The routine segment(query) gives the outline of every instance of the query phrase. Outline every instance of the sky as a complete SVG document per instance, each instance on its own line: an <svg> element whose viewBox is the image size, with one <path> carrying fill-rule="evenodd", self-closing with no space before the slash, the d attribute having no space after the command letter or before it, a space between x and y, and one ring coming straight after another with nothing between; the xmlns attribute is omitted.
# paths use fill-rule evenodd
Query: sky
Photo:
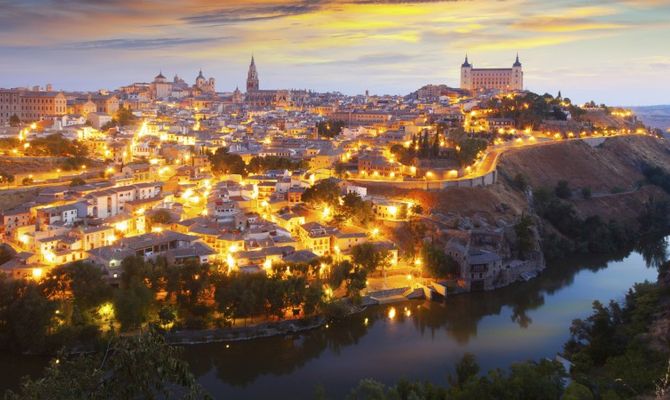
<svg viewBox="0 0 670 400"><path fill-rule="evenodd" d="M177 74L192 84L200 69L217 80L217 91L244 90L250 56L255 56L262 89L295 88L358 94L368 90L374 94L406 94L428 83L459 87L460 67L466 53L475 67L511 67L517 51L524 68L525 88L542 94L559 92L577 102L592 100L613 105L670 104L670 0L310 0L290 1L268 0L0 0L0 88L51 84L58 90L87 90L112 89L134 82L150 82L159 71L170 78Z"/></svg>

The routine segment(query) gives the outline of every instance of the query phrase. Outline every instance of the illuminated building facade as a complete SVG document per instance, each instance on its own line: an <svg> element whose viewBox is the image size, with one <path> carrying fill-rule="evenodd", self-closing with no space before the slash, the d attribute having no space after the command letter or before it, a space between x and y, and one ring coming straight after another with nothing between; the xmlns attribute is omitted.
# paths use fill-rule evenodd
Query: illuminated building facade
<svg viewBox="0 0 670 400"><path fill-rule="evenodd" d="M511 68L475 68L470 64L467 55L461 67L461 89L472 91L492 90L509 91L518 91L523 90L523 74L522 65L517 54L516 60Z"/></svg>

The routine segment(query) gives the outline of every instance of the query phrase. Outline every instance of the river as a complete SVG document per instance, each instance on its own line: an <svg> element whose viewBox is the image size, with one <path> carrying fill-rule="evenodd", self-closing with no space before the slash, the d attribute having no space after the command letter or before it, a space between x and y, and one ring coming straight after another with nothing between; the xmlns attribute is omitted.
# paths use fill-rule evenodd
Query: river
<svg viewBox="0 0 670 400"><path fill-rule="evenodd" d="M607 302L611 299L621 300L628 289L636 282L655 281L657 277L656 263L665 259L668 248L667 241L663 240L647 247L642 251L606 258L577 258L550 266L536 279L491 292L457 295L442 301L414 301L371 308L346 320L319 329L289 337L276 337L245 342L210 344L185 347L183 355L202 385L216 398L240 399L291 398L312 398L318 385L322 387L330 398L343 398L361 378L372 378L390 384L402 378L425 380L445 385L454 365L466 351L474 353L483 371L493 368L505 368L515 362L555 356L568 337L571 320L589 315L593 300ZM17 385L19 376L26 373L35 374L43 364L43 360L12 356L0 356L0 391ZM388 317L392 306L395 310L395 318Z"/></svg>

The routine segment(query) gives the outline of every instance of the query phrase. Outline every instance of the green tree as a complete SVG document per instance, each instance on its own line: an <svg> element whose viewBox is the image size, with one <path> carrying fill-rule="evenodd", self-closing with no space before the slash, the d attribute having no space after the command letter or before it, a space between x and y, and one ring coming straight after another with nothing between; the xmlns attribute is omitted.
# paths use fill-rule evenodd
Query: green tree
<svg viewBox="0 0 670 400"><path fill-rule="evenodd" d="M328 179L327 180L323 180L306 189L303 193L301 198L305 202L315 205L326 204L334 207L339 204L340 192L340 188L334 180Z"/></svg>
<svg viewBox="0 0 670 400"><path fill-rule="evenodd" d="M351 251L353 264L359 266L368 273L376 271L377 269L385 267L388 261L390 255L388 251L384 249L379 249L372 243L367 242L352 247Z"/></svg>
<svg viewBox="0 0 670 400"><path fill-rule="evenodd" d="M32 351L37 352L44 351L47 344L47 338L50 330L55 322L54 318L56 307L56 303L46 298L37 284L26 281L11 281L4 274L0 274L0 348L9 349L16 351Z"/></svg>
<svg viewBox="0 0 670 400"><path fill-rule="evenodd" d="M118 125L122 126L126 126L130 125L135 122L137 118L132 112L129 108L122 107L118 109L116 114L115 119L118 123Z"/></svg>
<svg viewBox="0 0 670 400"><path fill-rule="evenodd" d="M0 184L10 184L14 182L16 180L15 179L14 175L9 174L5 172L0 172Z"/></svg>
<svg viewBox="0 0 670 400"><path fill-rule="evenodd" d="M558 198L565 199L569 199L572 195L572 191L567 181L563 180L559 180L555 189L555 194Z"/></svg>
<svg viewBox="0 0 670 400"><path fill-rule="evenodd" d="M99 353L76 356L61 356L50 364L43 373L44 377L37 380L28 379L23 382L18 393L10 392L6 394L6 400L32 400L40 399L67 400L71 399L110 400L139 398L148 399L174 399L178 398L199 399L209 398L190 372L187 364L179 359L179 352L166 344L165 340L157 333L150 332L135 336L113 337L104 353Z"/></svg>
<svg viewBox="0 0 670 400"><path fill-rule="evenodd" d="M562 399L565 400L591 400L595 398L589 388L579 383L572 381L567 387L565 391L564 395Z"/></svg>
<svg viewBox="0 0 670 400"><path fill-rule="evenodd" d="M83 179L79 177L76 177L72 179L69 186L72 187L74 187L84 185L86 184L86 181Z"/></svg>
<svg viewBox="0 0 670 400"><path fill-rule="evenodd" d="M470 353L465 353L461 359L455 366L455 376L449 376L449 380L452 385L455 385L461 388L465 385L467 381L474 377L476 377L480 370L478 363L476 361L474 354Z"/></svg>
<svg viewBox="0 0 670 400"><path fill-rule="evenodd" d="M519 173L517 173L514 177L512 181L513 186L518 189L522 191L525 191L528 187L529 185L527 179L523 174Z"/></svg>
<svg viewBox="0 0 670 400"><path fill-rule="evenodd" d="M460 267L457 261L452 257L444 252L442 248L432 244L424 244L422 251L423 264L426 270L432 277L439 278L457 277L460 273Z"/></svg>
<svg viewBox="0 0 670 400"><path fill-rule="evenodd" d="M479 152L486 150L488 143L485 139L471 138L465 138L458 143L460 149L457 154L457 159L462 167L468 166L472 164L476 159Z"/></svg>
<svg viewBox="0 0 670 400"><path fill-rule="evenodd" d="M152 212L149 216L149 221L153 224L170 224L172 221L172 215L169 210L165 209L159 209Z"/></svg>
<svg viewBox="0 0 670 400"><path fill-rule="evenodd" d="M225 146L217 149L215 153L209 156L212 172L217 175L230 174L236 174L245 175L246 171L246 165L240 155L236 154L230 154Z"/></svg>
<svg viewBox="0 0 670 400"><path fill-rule="evenodd" d="M151 307L154 300L154 294L149 288L142 283L137 281L132 281L128 286L117 291L114 300L114 309L116 318L121 325L121 330L126 331L138 328L148 320Z"/></svg>
<svg viewBox="0 0 670 400"><path fill-rule="evenodd" d="M530 251L534 250L534 238L532 229L533 221L531 217L524 213L514 227L516 238L516 249L520 259L525 259Z"/></svg>
<svg viewBox="0 0 670 400"><path fill-rule="evenodd" d="M70 293L73 301L81 310L90 310L107 301L111 300L112 296L112 292L111 288L104 278L100 269L92 264L82 261L75 261L75 262L57 267L51 270L41 284L43 291L50 297L65 297Z"/></svg>
<svg viewBox="0 0 670 400"><path fill-rule="evenodd" d="M15 114L12 114L10 117L9 122L11 127L16 127L20 125L21 121L19 117Z"/></svg>
<svg viewBox="0 0 670 400"><path fill-rule="evenodd" d="M345 219L351 219L356 223L365 227L375 219L375 215L372 202L363 200L358 194L352 192L343 196L342 203L338 208L337 212Z"/></svg>
<svg viewBox="0 0 670 400"><path fill-rule="evenodd" d="M323 137L332 138L340 134L342 130L347 124L343 121L339 120L330 120L326 121L322 121L318 123L316 127L318 135Z"/></svg>

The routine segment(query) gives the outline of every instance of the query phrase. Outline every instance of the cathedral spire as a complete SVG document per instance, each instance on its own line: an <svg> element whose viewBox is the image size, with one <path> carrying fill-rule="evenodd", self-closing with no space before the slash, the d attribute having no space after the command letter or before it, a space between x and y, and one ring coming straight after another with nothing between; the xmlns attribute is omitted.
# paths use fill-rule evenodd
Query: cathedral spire
<svg viewBox="0 0 670 400"><path fill-rule="evenodd" d="M517 51L516 58L516 60L514 64L512 65L515 67L520 67L522 66L519 60L519 56Z"/></svg>
<svg viewBox="0 0 670 400"><path fill-rule="evenodd" d="M255 63L254 55L252 53L251 61L248 72L247 83L247 92L259 91L259 81L258 74Z"/></svg>

